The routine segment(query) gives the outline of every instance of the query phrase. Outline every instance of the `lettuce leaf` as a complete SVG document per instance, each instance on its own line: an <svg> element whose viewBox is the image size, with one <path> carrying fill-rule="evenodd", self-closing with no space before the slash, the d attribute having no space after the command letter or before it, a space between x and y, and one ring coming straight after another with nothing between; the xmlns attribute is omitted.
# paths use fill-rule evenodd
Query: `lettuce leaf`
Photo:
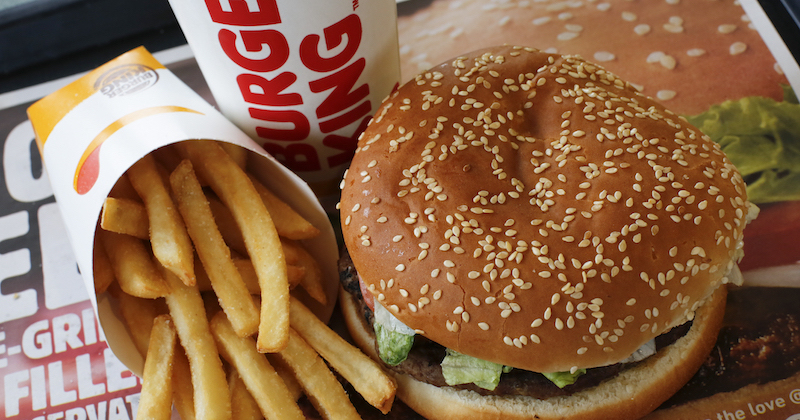
<svg viewBox="0 0 800 420"><path fill-rule="evenodd" d="M374 301L374 319L373 326L375 333L379 356L386 363L393 366L397 365L405 360L414 342L415 331L403 323L393 315L377 301Z"/></svg>
<svg viewBox="0 0 800 420"><path fill-rule="evenodd" d="M446 357L442 360L441 365L443 375L447 384L452 386L461 384L472 383L482 388L489 390L494 390L499 383L500 377L503 372L503 365L480 359L459 353L450 349L446 349Z"/></svg>
<svg viewBox="0 0 800 420"><path fill-rule="evenodd" d="M757 204L800 199L800 105L795 101L787 101L779 102L769 98L759 97L748 97L734 101L729 101L712 106L708 111L686 118L714 141L718 143L729 158L737 167L746 181L749 201Z"/></svg>
<svg viewBox="0 0 800 420"><path fill-rule="evenodd" d="M374 326L379 356L383 361L392 366L394 366L404 361L413 345L414 341L414 335L405 334L391 329L375 321Z"/></svg>
<svg viewBox="0 0 800 420"><path fill-rule="evenodd" d="M559 372L543 373L544 376L560 388L564 388L565 386L573 384L577 379L580 376L586 373L586 369L579 369L574 373L567 371L563 372Z"/></svg>
<svg viewBox="0 0 800 420"><path fill-rule="evenodd" d="M509 373L513 368L463 354L450 349L446 349L446 355L441 364L442 372L446 383L451 386L463 384L472 383L479 387L492 391L498 386L502 373ZM586 369L579 369L575 373L561 372L543 373L544 376L560 388L572 384L580 376L586 373Z"/></svg>

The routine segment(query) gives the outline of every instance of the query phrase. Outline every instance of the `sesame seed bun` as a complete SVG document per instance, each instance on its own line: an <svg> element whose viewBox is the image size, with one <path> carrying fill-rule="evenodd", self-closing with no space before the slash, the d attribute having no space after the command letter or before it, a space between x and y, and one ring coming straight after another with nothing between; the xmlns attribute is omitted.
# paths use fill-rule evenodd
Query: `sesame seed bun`
<svg viewBox="0 0 800 420"><path fill-rule="evenodd" d="M685 115L706 111L710 105L749 96L767 96L781 101L783 94L780 84L788 83L770 52L754 28L737 0L695 1L662 0L656 1L532 1L436 0L412 2L401 6L398 23L403 81L461 52L504 44L526 45L561 54L576 54L598 63L641 89L644 94L658 99L674 112Z"/></svg>
<svg viewBox="0 0 800 420"><path fill-rule="evenodd" d="M638 419L652 411L677 390L691 377L701 364L712 347L724 315L726 288L718 288L706 305L700 308L689 332L674 343L639 364L624 370L616 376L595 386L571 395L540 399L522 396L482 396L475 392L448 387L437 387L394 372L398 385L398 397L411 408L426 418L441 420L487 420L492 419L515 420L520 419L558 420L578 419L583 420ZM379 361L375 348L375 339L370 326L366 323L353 295L341 289L339 302L351 337L372 358ZM690 411L677 411L667 410L667 415L653 419L689 418Z"/></svg>
<svg viewBox="0 0 800 420"><path fill-rule="evenodd" d="M440 65L406 83L385 100L358 143L356 154L344 179L340 208L344 240L355 266L371 294L405 324L439 344L471 356L534 372L553 372L609 365L623 360L649 340L694 317L697 309L723 284L739 255L748 206L741 176L716 145L695 128L605 69L576 57L549 54L530 48L504 46L478 50Z"/></svg>

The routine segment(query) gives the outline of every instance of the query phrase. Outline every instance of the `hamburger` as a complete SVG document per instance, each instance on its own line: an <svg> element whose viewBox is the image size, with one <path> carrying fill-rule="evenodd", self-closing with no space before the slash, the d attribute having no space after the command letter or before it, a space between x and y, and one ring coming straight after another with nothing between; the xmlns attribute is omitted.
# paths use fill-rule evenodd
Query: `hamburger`
<svg viewBox="0 0 800 420"><path fill-rule="evenodd" d="M346 324L357 345L396 373L399 398L426 418L638 418L655 409L695 373L714 344L725 311L726 284L740 282L736 263L741 257L743 229L755 210L748 202L743 178L717 145L688 122L603 67L580 58L523 47L505 46L482 48L429 69L401 86L385 100L362 136L342 184L340 211L346 254L341 264L344 287L340 298Z"/></svg>

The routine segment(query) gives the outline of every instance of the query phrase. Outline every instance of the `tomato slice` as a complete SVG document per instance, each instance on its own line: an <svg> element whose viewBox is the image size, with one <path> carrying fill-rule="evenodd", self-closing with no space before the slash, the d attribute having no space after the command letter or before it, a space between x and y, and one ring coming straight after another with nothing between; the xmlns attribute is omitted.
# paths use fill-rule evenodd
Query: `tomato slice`
<svg viewBox="0 0 800 420"><path fill-rule="evenodd" d="M374 311L374 298L371 292L369 292L365 284L360 276L358 276L359 285L360 289L363 299L366 304L370 309L370 310Z"/></svg>

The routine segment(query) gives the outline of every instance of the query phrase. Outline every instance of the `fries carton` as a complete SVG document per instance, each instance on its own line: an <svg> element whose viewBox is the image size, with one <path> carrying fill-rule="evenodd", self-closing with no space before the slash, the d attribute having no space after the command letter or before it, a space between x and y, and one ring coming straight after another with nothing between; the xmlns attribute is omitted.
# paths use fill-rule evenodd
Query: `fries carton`
<svg viewBox="0 0 800 420"><path fill-rule="evenodd" d="M268 154L255 142L181 81L141 46L122 55L89 73L73 83L33 104L28 110L40 152L69 235L87 290L96 290L93 276L95 236L102 207L112 188L128 169L142 157L166 145L193 139L210 139L238 145L249 151L249 158L261 160L254 176L321 231L315 238L303 240L303 245L318 261L325 277L336 279L337 244L329 220L311 189L298 177ZM110 348L134 373L140 374L143 364L117 311L113 297L105 293L91 297ZM325 284L331 304L324 306L309 302L322 319L330 317L337 286L334 280Z"/></svg>
<svg viewBox="0 0 800 420"><path fill-rule="evenodd" d="M201 70L222 113L237 125L289 168L308 181L329 211L338 200L338 185L355 149L357 138L380 103L398 83L400 78L395 0L253 0L170 0L170 4L195 55Z"/></svg>

